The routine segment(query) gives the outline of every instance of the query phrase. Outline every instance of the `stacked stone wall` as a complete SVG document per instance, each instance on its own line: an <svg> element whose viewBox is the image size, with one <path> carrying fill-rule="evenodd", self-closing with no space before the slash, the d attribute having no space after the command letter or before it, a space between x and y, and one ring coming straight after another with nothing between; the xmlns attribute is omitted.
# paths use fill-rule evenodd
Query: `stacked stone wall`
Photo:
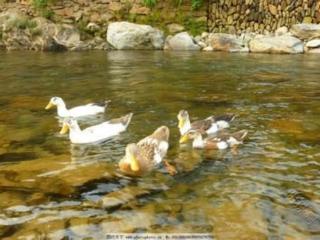
<svg viewBox="0 0 320 240"><path fill-rule="evenodd" d="M210 32L223 32L227 33L240 34L244 32L253 32L260 33L273 32L280 27L285 26L289 28L293 25L299 23L320 23L320 0L211 0L209 6L208 24Z"/></svg>

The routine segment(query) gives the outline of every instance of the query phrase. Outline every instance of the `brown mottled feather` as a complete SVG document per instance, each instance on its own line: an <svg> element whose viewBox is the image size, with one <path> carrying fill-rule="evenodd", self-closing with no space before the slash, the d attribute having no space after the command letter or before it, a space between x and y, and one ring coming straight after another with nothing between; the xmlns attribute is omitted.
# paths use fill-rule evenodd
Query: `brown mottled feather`
<svg viewBox="0 0 320 240"><path fill-rule="evenodd" d="M212 118L208 118L203 120L198 120L191 123L191 128L192 130L196 130L202 133L203 134L210 128L213 122L214 122Z"/></svg>

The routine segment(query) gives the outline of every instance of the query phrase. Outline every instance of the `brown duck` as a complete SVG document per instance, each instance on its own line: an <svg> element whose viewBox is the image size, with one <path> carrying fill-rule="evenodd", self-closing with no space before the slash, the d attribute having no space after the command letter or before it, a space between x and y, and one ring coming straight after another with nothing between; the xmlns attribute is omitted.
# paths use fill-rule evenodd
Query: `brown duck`
<svg viewBox="0 0 320 240"><path fill-rule="evenodd" d="M224 133L226 132L221 133L216 136L210 136L206 138L203 138L201 133L195 130L191 130L181 137L180 142L180 143L184 143L190 139L194 139L192 144L193 148L217 149L225 149L227 148L236 146L243 143L243 141L249 132L246 130L242 130L229 134L231 133Z"/></svg>
<svg viewBox="0 0 320 240"><path fill-rule="evenodd" d="M235 116L234 114L227 114L214 117L215 116L209 116L208 118L201 120L196 121L191 123L190 120L188 112L186 110L182 110L178 113L177 117L179 122L178 126L180 131L181 136L182 135L186 134L189 130L195 130L203 134L205 133L210 134L216 133L218 131L222 129L227 128L229 127L229 123L234 120Z"/></svg>
<svg viewBox="0 0 320 240"><path fill-rule="evenodd" d="M131 143L127 145L124 157L120 160L119 165L120 170L126 173L136 175L141 175L145 173L149 172L155 168L161 163L163 162L165 166L170 174L174 174L176 172L173 166L170 165L167 161L163 159L167 152L169 145L168 141L169 139L169 129L165 126L161 126L155 130L152 134L144 138L137 143Z"/></svg>

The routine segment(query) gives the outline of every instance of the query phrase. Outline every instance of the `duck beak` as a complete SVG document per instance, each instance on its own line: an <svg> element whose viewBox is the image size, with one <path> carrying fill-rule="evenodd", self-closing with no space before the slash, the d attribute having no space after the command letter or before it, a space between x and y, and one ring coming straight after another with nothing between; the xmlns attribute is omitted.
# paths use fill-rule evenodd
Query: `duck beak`
<svg viewBox="0 0 320 240"><path fill-rule="evenodd" d="M189 140L189 136L186 134L184 135L180 138L179 143L184 143L188 141Z"/></svg>
<svg viewBox="0 0 320 240"><path fill-rule="evenodd" d="M65 123L63 123L63 126L61 130L60 129L60 134L66 134L68 132L69 128L69 126Z"/></svg>
<svg viewBox="0 0 320 240"><path fill-rule="evenodd" d="M179 118L179 122L178 127L181 128L184 126L185 122L185 120L181 118Z"/></svg>
<svg viewBox="0 0 320 240"><path fill-rule="evenodd" d="M50 101L45 108L47 110L54 106L54 104Z"/></svg>
<svg viewBox="0 0 320 240"><path fill-rule="evenodd" d="M135 156L131 155L133 156L130 156L130 166L132 171L136 172L140 170L140 167L137 160Z"/></svg>

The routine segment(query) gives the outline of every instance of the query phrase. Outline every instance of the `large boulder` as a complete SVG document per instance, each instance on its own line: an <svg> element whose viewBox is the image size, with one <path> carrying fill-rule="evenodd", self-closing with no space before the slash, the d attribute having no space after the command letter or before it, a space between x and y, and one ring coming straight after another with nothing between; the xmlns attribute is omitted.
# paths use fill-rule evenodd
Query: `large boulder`
<svg viewBox="0 0 320 240"><path fill-rule="evenodd" d="M295 36L300 39L304 40L320 37L320 24L308 24L302 23L304 24L296 24L291 27L290 32Z"/></svg>
<svg viewBox="0 0 320 240"><path fill-rule="evenodd" d="M120 50L123 49L163 49L164 43L164 36L163 32L159 30L148 25L143 25L126 22L115 22L110 24L109 24L107 32L107 41L115 48Z"/></svg>
<svg viewBox="0 0 320 240"><path fill-rule="evenodd" d="M218 51L235 52L249 52L249 50L243 39L231 34L218 33L214 33L209 35L208 41L209 45L213 48L214 51Z"/></svg>
<svg viewBox="0 0 320 240"><path fill-rule="evenodd" d="M193 38L186 32L182 32L172 36L168 36L168 38L166 40L166 44L165 49L168 50L200 50L200 46L196 44Z"/></svg>
<svg viewBox="0 0 320 240"><path fill-rule="evenodd" d="M249 43L249 47L251 52L262 53L283 53L292 54L303 53L304 49L304 46L302 41L294 37L285 35L283 36L269 36L257 37L250 41Z"/></svg>

